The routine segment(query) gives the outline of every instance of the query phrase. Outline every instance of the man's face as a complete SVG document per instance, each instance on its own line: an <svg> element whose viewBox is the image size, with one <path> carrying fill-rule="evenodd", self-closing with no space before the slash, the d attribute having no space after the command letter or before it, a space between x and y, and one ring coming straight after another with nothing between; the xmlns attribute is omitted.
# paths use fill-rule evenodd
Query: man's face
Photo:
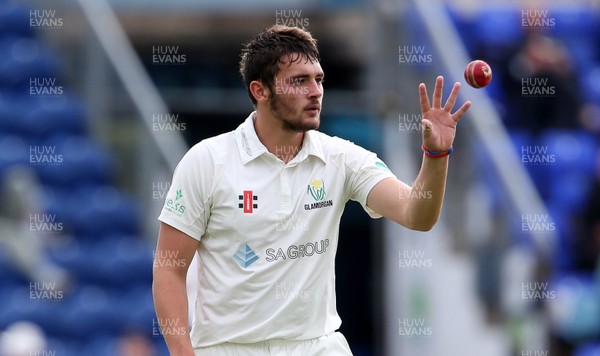
<svg viewBox="0 0 600 356"><path fill-rule="evenodd" d="M290 56L286 56L281 64L275 79L272 92L270 96L269 107L273 116L282 123L282 127L287 130L294 131L306 131L314 129L318 129L320 122L321 105L323 96L323 81L324 73L318 61L311 62L304 57L300 57L296 60L292 62L289 61ZM295 54L292 58L296 58Z"/></svg>

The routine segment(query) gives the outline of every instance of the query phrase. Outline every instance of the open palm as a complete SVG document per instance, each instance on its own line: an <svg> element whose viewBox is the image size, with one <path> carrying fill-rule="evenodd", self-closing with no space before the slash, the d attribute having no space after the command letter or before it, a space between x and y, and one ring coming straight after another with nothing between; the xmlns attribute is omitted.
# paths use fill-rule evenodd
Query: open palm
<svg viewBox="0 0 600 356"><path fill-rule="evenodd" d="M423 115L422 123L423 127L423 143L424 147L431 151L441 152L449 150L453 143L455 137L456 127L458 122L471 105L470 101L465 102L456 112L451 113L455 105L460 87L459 82L455 83L449 96L443 107L442 106L443 77L439 75L436 79L433 95L433 106L431 106L427 93L426 87L424 83L419 84L419 93L421 110Z"/></svg>

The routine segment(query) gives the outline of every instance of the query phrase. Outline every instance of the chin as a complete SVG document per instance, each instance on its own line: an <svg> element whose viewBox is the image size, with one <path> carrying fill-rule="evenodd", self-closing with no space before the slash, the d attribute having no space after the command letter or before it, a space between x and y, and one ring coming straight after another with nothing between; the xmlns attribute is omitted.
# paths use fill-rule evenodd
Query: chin
<svg viewBox="0 0 600 356"><path fill-rule="evenodd" d="M314 116L312 116L305 120L305 125L303 126L309 127L308 130L317 129L319 128L320 124L320 116L318 115Z"/></svg>

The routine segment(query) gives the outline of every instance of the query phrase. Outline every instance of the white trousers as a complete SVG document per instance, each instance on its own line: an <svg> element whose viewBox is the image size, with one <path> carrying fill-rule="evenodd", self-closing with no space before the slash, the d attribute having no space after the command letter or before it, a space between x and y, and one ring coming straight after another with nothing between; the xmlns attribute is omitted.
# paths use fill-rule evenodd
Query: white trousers
<svg viewBox="0 0 600 356"><path fill-rule="evenodd" d="M352 356L352 353L344 336L338 332L334 333L313 339L296 341L292 340L274 339L251 344L225 343L209 347L196 349L195 356Z"/></svg>

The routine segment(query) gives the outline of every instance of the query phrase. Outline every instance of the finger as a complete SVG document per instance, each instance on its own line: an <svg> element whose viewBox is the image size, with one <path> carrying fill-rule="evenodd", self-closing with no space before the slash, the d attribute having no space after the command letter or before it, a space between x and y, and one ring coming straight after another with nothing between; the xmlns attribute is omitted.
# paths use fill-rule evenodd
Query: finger
<svg viewBox="0 0 600 356"><path fill-rule="evenodd" d="M466 101L451 117L454 121L454 122L458 123L461 118L467 111L471 106L471 102L470 101Z"/></svg>
<svg viewBox="0 0 600 356"><path fill-rule="evenodd" d="M425 85L426 84L422 83L419 86L419 90L420 104L422 113L424 113L430 110L431 108Z"/></svg>
<svg viewBox="0 0 600 356"><path fill-rule="evenodd" d="M433 94L433 108L441 108L441 103L443 88L443 77L439 75L436 79L435 86Z"/></svg>
<svg viewBox="0 0 600 356"><path fill-rule="evenodd" d="M456 82L452 88L451 92L444 106L444 110L450 113L455 104L457 99L458 93L460 89L460 83Z"/></svg>

